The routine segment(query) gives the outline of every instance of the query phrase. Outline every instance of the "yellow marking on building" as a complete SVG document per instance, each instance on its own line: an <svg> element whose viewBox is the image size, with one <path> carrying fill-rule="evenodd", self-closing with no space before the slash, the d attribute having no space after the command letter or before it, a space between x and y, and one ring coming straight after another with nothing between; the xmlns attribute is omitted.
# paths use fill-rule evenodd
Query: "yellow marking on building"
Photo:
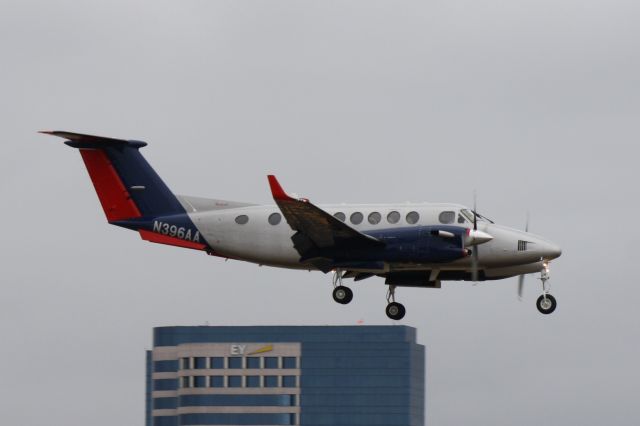
<svg viewBox="0 0 640 426"><path fill-rule="evenodd" d="M273 345L267 345L248 354L248 355L252 355L269 352L273 350Z"/></svg>

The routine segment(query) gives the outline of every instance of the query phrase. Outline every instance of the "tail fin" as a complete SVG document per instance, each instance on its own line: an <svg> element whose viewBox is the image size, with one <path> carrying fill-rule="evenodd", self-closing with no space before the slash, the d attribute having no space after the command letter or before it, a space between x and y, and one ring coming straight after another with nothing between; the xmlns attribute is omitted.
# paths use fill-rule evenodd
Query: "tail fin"
<svg viewBox="0 0 640 426"><path fill-rule="evenodd" d="M147 145L146 142L116 139L59 131L45 131L41 132L67 139L66 144L79 150L96 191L108 221L113 222L129 219L185 213L184 209L176 197L140 153L139 149Z"/></svg>

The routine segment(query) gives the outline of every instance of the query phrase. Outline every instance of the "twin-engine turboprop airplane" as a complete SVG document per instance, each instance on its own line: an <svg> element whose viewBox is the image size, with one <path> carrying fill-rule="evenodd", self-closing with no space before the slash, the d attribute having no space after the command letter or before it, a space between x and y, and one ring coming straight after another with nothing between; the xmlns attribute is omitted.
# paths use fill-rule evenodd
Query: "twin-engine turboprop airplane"
<svg viewBox="0 0 640 426"><path fill-rule="evenodd" d="M376 276L383 277L388 285L386 315L396 321L404 317L406 308L395 300L395 289L400 286L441 288L441 280L484 281L520 276L519 291L521 295L524 274L541 272L542 294L537 300L537 309L544 314L551 314L558 304L548 290L549 262L561 255L561 249L551 242L533 234L498 225L471 209L455 204L407 204L327 205L319 207L303 198L294 198L286 194L274 175L267 176L276 205L265 205L174 195L138 151L147 143L57 131L42 132L67 139L66 145L79 149L109 223L136 231L147 241L203 251L210 255L276 267L333 272L333 297L336 302L347 305L354 295L342 280L349 278L357 281Z"/></svg>

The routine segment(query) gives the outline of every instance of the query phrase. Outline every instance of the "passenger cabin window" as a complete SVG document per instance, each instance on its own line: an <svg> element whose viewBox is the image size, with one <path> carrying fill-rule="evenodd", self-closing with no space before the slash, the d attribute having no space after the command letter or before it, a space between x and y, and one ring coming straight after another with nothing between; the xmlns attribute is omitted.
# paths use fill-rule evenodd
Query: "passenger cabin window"
<svg viewBox="0 0 640 426"><path fill-rule="evenodd" d="M455 218L456 215L454 211L444 211L439 214L439 219L440 223L445 224L450 224L454 222Z"/></svg>
<svg viewBox="0 0 640 426"><path fill-rule="evenodd" d="M278 213L272 213L268 218L268 222L272 225L278 225L281 221L282 218L280 214Z"/></svg>
<svg viewBox="0 0 640 426"><path fill-rule="evenodd" d="M355 213L351 214L350 219L351 223L357 225L361 223L362 223L364 217L362 213L360 212L353 212Z"/></svg>
<svg viewBox="0 0 640 426"><path fill-rule="evenodd" d="M397 211L391 211L387 216L387 221L392 224L394 224L398 223L401 217L400 213Z"/></svg>
<svg viewBox="0 0 640 426"><path fill-rule="evenodd" d="M243 225L247 223L248 223L249 219L247 215L240 215L235 218L235 222L238 224Z"/></svg>
<svg viewBox="0 0 640 426"><path fill-rule="evenodd" d="M406 215L406 219L407 223L412 224L416 224L419 220L420 217L417 211L411 211Z"/></svg>
<svg viewBox="0 0 640 426"><path fill-rule="evenodd" d="M345 222L346 218L345 214L342 212L336 212L334 215L334 217L343 222Z"/></svg>
<svg viewBox="0 0 640 426"><path fill-rule="evenodd" d="M381 214L378 212L373 212L368 215L368 222L371 224L375 224L373 225L380 223L381 219Z"/></svg>

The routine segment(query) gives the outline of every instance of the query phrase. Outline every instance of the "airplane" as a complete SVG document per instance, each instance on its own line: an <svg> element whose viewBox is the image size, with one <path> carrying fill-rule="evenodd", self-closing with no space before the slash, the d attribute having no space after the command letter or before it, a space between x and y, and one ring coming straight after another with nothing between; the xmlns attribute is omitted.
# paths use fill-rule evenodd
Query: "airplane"
<svg viewBox="0 0 640 426"><path fill-rule="evenodd" d="M333 299L340 304L348 304L353 298L353 291L343 282L347 279L358 281L373 277L383 277L388 288L386 314L393 321L405 317L405 307L395 299L397 287L441 288L442 281L478 281L497 280L519 276L518 292L521 297L525 274L541 272L542 294L535 303L541 314L553 313L558 303L549 290L549 262L562 254L560 247L551 241L531 233L498 225L475 210L462 205L445 203L367 204L337 204L317 206L305 198L294 197L286 193L274 175L269 175L268 180L275 206L180 195L174 195L138 150L148 144L142 141L118 139L60 131L42 131L66 139L65 144L79 150L109 224L139 232L142 240L201 251L209 255L275 267L332 273Z"/></svg>

